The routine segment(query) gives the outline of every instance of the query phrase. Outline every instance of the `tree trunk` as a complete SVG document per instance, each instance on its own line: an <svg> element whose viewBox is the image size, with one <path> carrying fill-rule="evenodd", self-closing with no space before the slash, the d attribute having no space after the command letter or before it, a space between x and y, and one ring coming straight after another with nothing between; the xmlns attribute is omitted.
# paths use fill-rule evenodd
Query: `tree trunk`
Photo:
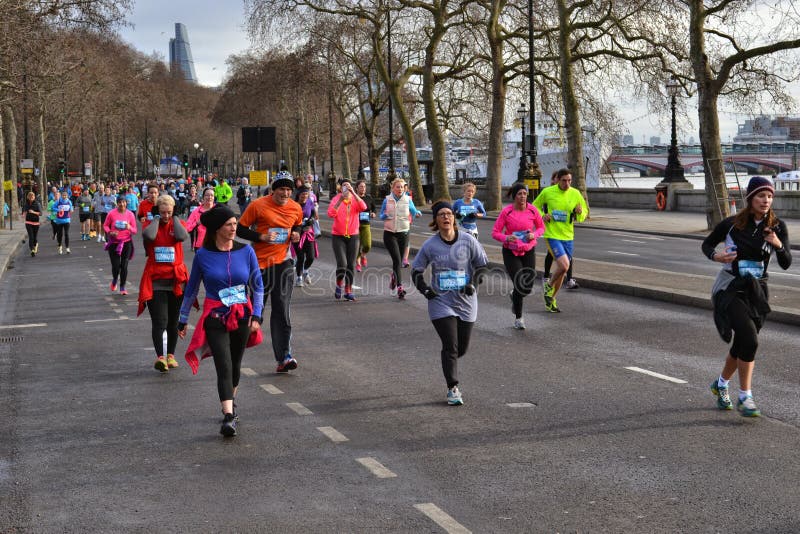
<svg viewBox="0 0 800 534"><path fill-rule="evenodd" d="M492 106L488 147L487 174L487 196L485 200L485 208L490 211L502 209L502 164L504 155L503 148L505 105L507 86L504 72L503 43L502 39L498 38L499 32L497 21L499 10L493 10L487 25L487 33L492 61Z"/></svg>
<svg viewBox="0 0 800 534"><path fill-rule="evenodd" d="M421 90L428 136L431 143L433 164L434 184L433 198L437 200L443 199L450 200L447 170L447 157L444 140L439 122L435 96L434 92L435 86L435 77L433 65L436 49L441 37L438 33L433 35L426 49L425 66L422 78L423 82ZM414 145L410 141L408 145Z"/></svg>
<svg viewBox="0 0 800 534"><path fill-rule="evenodd" d="M571 44L570 40L572 31L569 18L571 14L566 5L564 0L558 0L559 20L560 31L559 36L560 70L562 101L564 106L565 122L568 144L568 165L572 172L573 182L572 186L580 190L581 194L586 198L585 164L584 160L583 139L580 121L580 109L575 93L572 64ZM532 123L531 128L533 132L536 125ZM541 179L549 181L549 176Z"/></svg>
<svg viewBox="0 0 800 534"><path fill-rule="evenodd" d="M0 195L0 228L5 228L5 219L4 215L5 211L5 200L6 194L4 185L5 183L5 143L2 112L0 115L0 186L4 186L0 190L1 194ZM16 213L16 210L12 210L9 206L9 222Z"/></svg>
<svg viewBox="0 0 800 534"><path fill-rule="evenodd" d="M46 208L48 191L47 188L47 172L46 149L46 134L44 116L44 108L42 105L38 118L39 147L40 151L39 164L40 171L39 178L39 186L40 194L42 197L42 209Z"/></svg>
<svg viewBox="0 0 800 534"><path fill-rule="evenodd" d="M11 205L12 213L18 213L20 208L18 199L16 193L16 189L18 181L17 168L17 164L19 160L17 141L17 131L13 109L6 104L3 108L3 121L7 135L10 158L9 166L10 170L9 178L12 182L14 189L14 194L12 194Z"/></svg>

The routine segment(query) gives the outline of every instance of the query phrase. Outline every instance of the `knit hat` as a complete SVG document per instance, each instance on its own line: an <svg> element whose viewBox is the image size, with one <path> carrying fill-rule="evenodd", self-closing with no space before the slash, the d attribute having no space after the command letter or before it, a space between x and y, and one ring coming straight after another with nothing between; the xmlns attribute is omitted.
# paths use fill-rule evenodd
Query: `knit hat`
<svg viewBox="0 0 800 534"><path fill-rule="evenodd" d="M750 179L747 187L746 200L749 202L759 191L767 190L774 194L774 187L771 181L767 178L759 176L755 176Z"/></svg>
<svg viewBox="0 0 800 534"><path fill-rule="evenodd" d="M281 171L277 173L275 178L270 187L273 192L278 188L283 187L287 187L294 190L295 184L292 176L289 172L285 171Z"/></svg>
<svg viewBox="0 0 800 534"><path fill-rule="evenodd" d="M439 201L432 205L432 211L433 219L435 220L439 211L442 209L448 209L452 211L452 206L449 202L445 201Z"/></svg>
<svg viewBox="0 0 800 534"><path fill-rule="evenodd" d="M118 203L124 200L127 204L127 199L125 195L120 195L122 194L118 195L117 194L116 201Z"/></svg>
<svg viewBox="0 0 800 534"><path fill-rule="evenodd" d="M509 197L513 200L516 196L520 190L524 190L528 191L527 187L524 183L520 182L515 182L509 189L508 193Z"/></svg>
<svg viewBox="0 0 800 534"><path fill-rule="evenodd" d="M227 222L230 218L235 217L234 212L224 204L217 204L211 209L203 213L200 217L200 222L206 227L206 231L213 234Z"/></svg>

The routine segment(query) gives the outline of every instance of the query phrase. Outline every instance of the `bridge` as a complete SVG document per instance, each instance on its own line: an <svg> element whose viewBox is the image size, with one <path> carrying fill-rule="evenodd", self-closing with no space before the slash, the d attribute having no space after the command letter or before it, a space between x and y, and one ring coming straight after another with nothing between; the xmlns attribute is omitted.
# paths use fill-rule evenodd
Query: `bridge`
<svg viewBox="0 0 800 534"><path fill-rule="evenodd" d="M732 171L734 165L738 168L744 168L754 173L761 172L765 167L777 173L798 169L798 152L800 148L800 141L787 141L785 142L759 143L730 143L722 145L724 162L727 169ZM637 170L663 174L667 165L668 145L633 145L632 146L614 147L607 161L608 165L625 167ZM678 145L681 165L689 172L698 171L704 167L700 145Z"/></svg>

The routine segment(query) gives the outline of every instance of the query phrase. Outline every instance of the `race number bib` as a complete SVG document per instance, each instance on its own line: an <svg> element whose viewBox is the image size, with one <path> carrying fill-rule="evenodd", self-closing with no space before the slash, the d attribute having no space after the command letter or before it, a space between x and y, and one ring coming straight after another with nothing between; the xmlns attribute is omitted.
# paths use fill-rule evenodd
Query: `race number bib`
<svg viewBox="0 0 800 534"><path fill-rule="evenodd" d="M189 209L189 213L193 213L199 206L191 206Z"/></svg>
<svg viewBox="0 0 800 534"><path fill-rule="evenodd" d="M235 304L245 304L248 302L245 288L245 285L242 284L231 287L225 288L219 291L219 296L220 300L224 305L229 307Z"/></svg>
<svg viewBox="0 0 800 534"><path fill-rule="evenodd" d="M448 291L459 290L464 287L465 287L468 281L468 277L465 271L461 270L445 270L437 273L437 278L438 286L441 291Z"/></svg>
<svg viewBox="0 0 800 534"><path fill-rule="evenodd" d="M273 233L273 232L277 234L275 238L271 243L274 244L282 244L288 242L289 233L288 229L284 228L270 228L267 233Z"/></svg>
<svg viewBox="0 0 800 534"><path fill-rule="evenodd" d="M562 210L553 210L551 214L552 220L558 222L566 222L568 221L568 217L566 212Z"/></svg>
<svg viewBox="0 0 800 534"><path fill-rule="evenodd" d="M148 212L146 216L146 218L148 221L152 221L154 217L152 213L150 212Z"/></svg>
<svg viewBox="0 0 800 534"><path fill-rule="evenodd" d="M105 204L104 202L104 209L108 212L114 211L113 210L116 204L106 202Z"/></svg>
<svg viewBox="0 0 800 534"><path fill-rule="evenodd" d="M363 211L359 213L359 218L360 222L369 222L370 218L370 214L366 211Z"/></svg>
<svg viewBox="0 0 800 534"><path fill-rule="evenodd" d="M517 231L513 232L513 235L518 239L525 242L529 242L527 237L529 232L526 230L522 230L524 231Z"/></svg>
<svg viewBox="0 0 800 534"><path fill-rule="evenodd" d="M459 210L461 216L467 216L472 215L477 213L477 211L476 207L472 206L461 206Z"/></svg>
<svg viewBox="0 0 800 534"><path fill-rule="evenodd" d="M83 213L89 213L90 211L90 207L88 206L82 206L82 208L81 208Z"/></svg>
<svg viewBox="0 0 800 534"><path fill-rule="evenodd" d="M154 247L154 258L157 263L174 263L175 259L175 247Z"/></svg>
<svg viewBox="0 0 800 534"><path fill-rule="evenodd" d="M764 270L763 262L750 260L739 260L738 265L739 275L743 277L751 277L757 279L763 278Z"/></svg>
<svg viewBox="0 0 800 534"><path fill-rule="evenodd" d="M116 220L114 224L116 229L118 229L123 230L127 228L127 223L126 221Z"/></svg>

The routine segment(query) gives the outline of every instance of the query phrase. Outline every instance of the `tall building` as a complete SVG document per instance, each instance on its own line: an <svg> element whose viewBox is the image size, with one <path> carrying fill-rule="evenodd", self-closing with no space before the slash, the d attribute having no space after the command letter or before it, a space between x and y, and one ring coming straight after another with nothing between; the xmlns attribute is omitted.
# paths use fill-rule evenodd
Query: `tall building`
<svg viewBox="0 0 800 534"><path fill-rule="evenodd" d="M196 84L197 80L190 44L188 38L188 33L185 25L181 23L175 23L175 38L171 38L169 42L169 49L170 71L177 74L179 71L185 80Z"/></svg>

